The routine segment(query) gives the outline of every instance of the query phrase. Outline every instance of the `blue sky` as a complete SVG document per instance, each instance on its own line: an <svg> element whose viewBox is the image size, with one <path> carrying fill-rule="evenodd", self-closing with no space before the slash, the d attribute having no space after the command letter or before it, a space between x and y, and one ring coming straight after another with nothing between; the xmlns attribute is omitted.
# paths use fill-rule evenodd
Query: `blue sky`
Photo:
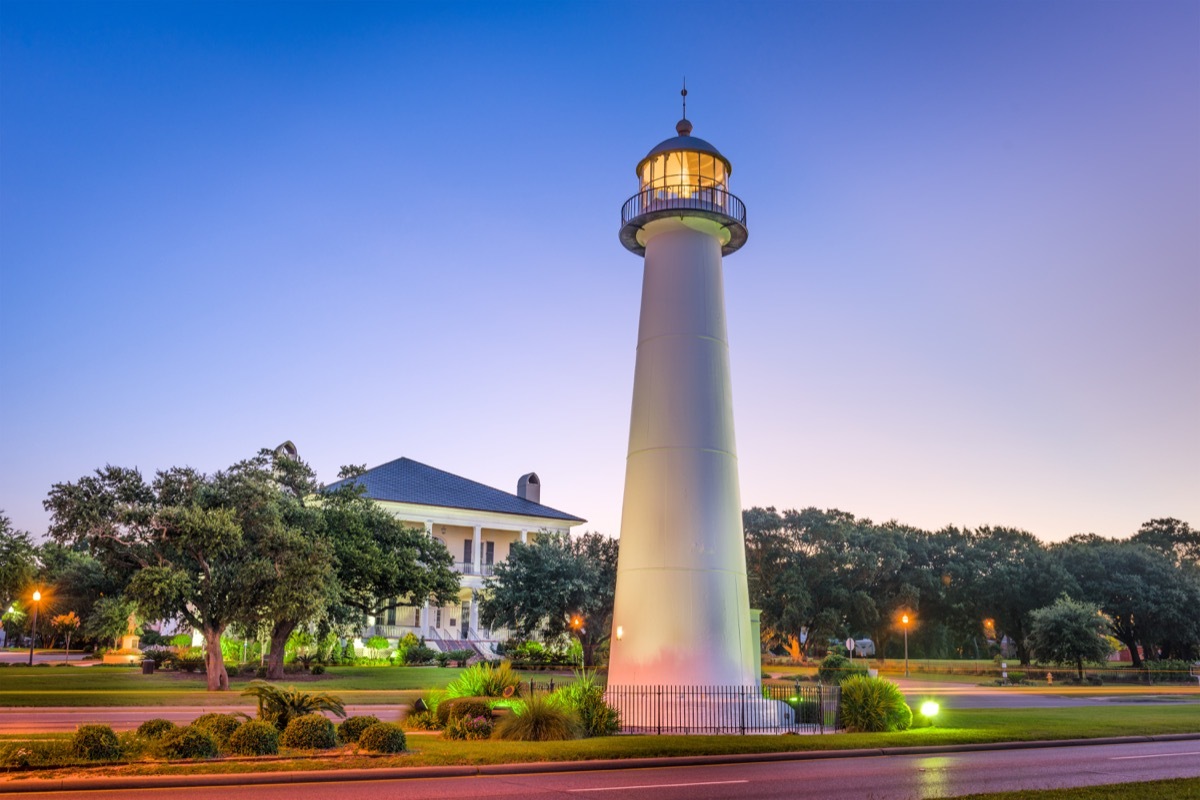
<svg viewBox="0 0 1200 800"><path fill-rule="evenodd" d="M921 526L1009 524L1054 541L1080 531L1123 537L1154 516L1200 522L1200 11L1196 2L570 3L5 4L0 9L0 504L20 527L42 533L47 489L110 462L153 470L181 463L212 471L289 438L327 481L343 463L378 464L403 455L512 491L520 473L539 471L544 501L618 533L642 263L617 243L620 204L635 191L634 165L679 119L678 84L686 74L694 129L733 161L731 187L748 205L750 243L725 263L743 504L832 507Z"/></svg>

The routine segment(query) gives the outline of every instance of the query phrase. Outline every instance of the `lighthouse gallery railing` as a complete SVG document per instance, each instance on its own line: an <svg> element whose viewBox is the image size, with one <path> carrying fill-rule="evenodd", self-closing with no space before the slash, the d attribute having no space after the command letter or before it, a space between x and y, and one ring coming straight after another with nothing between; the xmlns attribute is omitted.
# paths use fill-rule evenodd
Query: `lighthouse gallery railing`
<svg viewBox="0 0 1200 800"><path fill-rule="evenodd" d="M711 185L674 183L649 186L631 197L623 204L621 215L622 226L641 216L654 212L676 210L693 210L719 214L730 218L744 226L746 222L745 206L739 198L721 187Z"/></svg>

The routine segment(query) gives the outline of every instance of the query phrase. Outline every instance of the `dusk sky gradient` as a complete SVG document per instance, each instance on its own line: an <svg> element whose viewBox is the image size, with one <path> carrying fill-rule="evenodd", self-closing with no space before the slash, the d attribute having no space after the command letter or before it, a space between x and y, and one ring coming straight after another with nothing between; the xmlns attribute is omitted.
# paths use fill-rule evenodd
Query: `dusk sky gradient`
<svg viewBox="0 0 1200 800"><path fill-rule="evenodd" d="M404 456L513 492L522 472L539 472L544 503L588 519L587 529L618 535L643 262L618 244L619 207L636 189L635 164L674 131L684 74L694 130L732 160L731 190L747 203L749 244L724 262L743 505L834 508L923 527L1009 525L1055 541L1080 532L1126 537L1152 517L1174 516L1200 525L1200 2L402 3L2 3L0 9L0 501L18 528L44 533L47 490L108 463L153 471L182 463L211 472L290 438L326 482L346 463L377 464Z"/></svg>

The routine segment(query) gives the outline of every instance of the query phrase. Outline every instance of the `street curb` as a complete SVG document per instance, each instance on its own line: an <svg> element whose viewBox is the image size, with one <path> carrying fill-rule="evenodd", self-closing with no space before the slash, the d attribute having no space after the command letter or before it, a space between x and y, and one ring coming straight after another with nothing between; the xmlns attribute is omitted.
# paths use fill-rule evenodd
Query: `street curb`
<svg viewBox="0 0 1200 800"><path fill-rule="evenodd" d="M1006 751L1062 747L1200 740L1200 733L1078 739L983 743L950 745L783 752L579 761L516 763L487 765L412 767L284 772L115 777L111 778L66 778L41 781L23 780L0 783L0 794L168 788L347 782L575 772L851 758L900 756L985 751Z"/></svg>

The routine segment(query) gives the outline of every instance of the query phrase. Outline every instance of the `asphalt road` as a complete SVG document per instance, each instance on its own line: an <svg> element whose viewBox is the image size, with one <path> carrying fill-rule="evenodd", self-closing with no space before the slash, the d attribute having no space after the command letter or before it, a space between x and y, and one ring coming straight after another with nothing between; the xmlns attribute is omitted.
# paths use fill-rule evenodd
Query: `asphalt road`
<svg viewBox="0 0 1200 800"><path fill-rule="evenodd" d="M792 800L843 797L859 800L906 800L951 797L969 793L1134 782L1176 777L1200 777L1200 741L1170 742L908 756L891 756L711 766L378 781L132 790L39 794L42 798L81 797L103 800L120 797L141 800L177 800L181 797L218 800L313 800L332 797L338 800L402 798L406 800L513 798L628 798L632 800L730 800L737 798Z"/></svg>

